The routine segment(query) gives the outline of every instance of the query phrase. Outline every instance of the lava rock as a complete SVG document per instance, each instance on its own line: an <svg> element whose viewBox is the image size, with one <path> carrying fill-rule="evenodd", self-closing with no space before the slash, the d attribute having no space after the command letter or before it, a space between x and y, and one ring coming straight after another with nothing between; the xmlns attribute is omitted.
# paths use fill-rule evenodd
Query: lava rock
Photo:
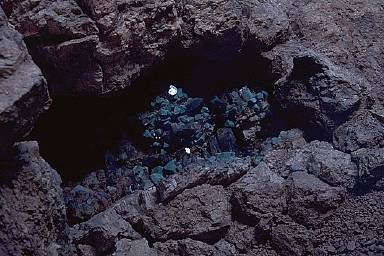
<svg viewBox="0 0 384 256"><path fill-rule="evenodd" d="M344 189L339 187L333 187L329 185L312 175L302 171L292 172L290 176L287 191L287 199L288 213L296 222L308 227L320 227L324 219L328 216L344 202L346 193Z"/></svg>
<svg viewBox="0 0 384 256"><path fill-rule="evenodd" d="M71 94L103 94L103 75L101 67L93 57L99 40L98 34L99 30L94 22L88 17L74 0L43 0L32 3L24 0L4 0L3 5L8 13L11 22L15 27L27 40L29 44L31 54L40 67L44 67L44 72L49 83L50 90L54 95Z"/></svg>
<svg viewBox="0 0 384 256"><path fill-rule="evenodd" d="M361 148L376 148L384 146L384 128L382 123L371 115L369 112L364 112L358 115L357 115L349 121L342 125L335 131L333 144L334 143L335 147L345 152L352 152L357 150Z"/></svg>
<svg viewBox="0 0 384 256"><path fill-rule="evenodd" d="M235 246L236 250L241 253L244 254L250 253L251 249L256 242L255 239L255 228L250 226L246 225L236 222L234 222L231 226L225 238L226 241Z"/></svg>
<svg viewBox="0 0 384 256"><path fill-rule="evenodd" d="M366 193L373 190L384 190L384 174L383 170L384 160L384 151L382 147L378 149L360 149L352 153L353 160L357 163L359 170L359 178L353 191L358 194Z"/></svg>
<svg viewBox="0 0 384 256"><path fill-rule="evenodd" d="M352 162L351 155L342 152L334 149L332 145L326 142L313 141L305 146L293 156L287 163L288 167L291 172L305 170L309 173L314 175L331 186L339 186L351 189L355 184L358 174L357 166Z"/></svg>
<svg viewBox="0 0 384 256"><path fill-rule="evenodd" d="M120 239L116 244L116 251L111 255L114 256L124 256L128 255L143 256L154 256L158 255L154 249L149 247L148 242L145 238L138 240Z"/></svg>
<svg viewBox="0 0 384 256"><path fill-rule="evenodd" d="M258 165L261 161L265 161L271 170L272 169L276 173L285 178L289 175L285 170L284 163L295 153L296 149L298 149L307 144L306 143L303 132L298 129L291 129L293 130L284 131L280 132L277 137L269 138L262 143L257 151L253 153L253 161L255 165Z"/></svg>
<svg viewBox="0 0 384 256"><path fill-rule="evenodd" d="M154 246L157 251L159 256L166 256L189 255L218 255L214 247L214 246L207 244L203 242L187 238L188 239L176 240L170 240L166 242L162 243L155 243Z"/></svg>
<svg viewBox="0 0 384 256"><path fill-rule="evenodd" d="M0 9L0 47L2 54L0 61L0 157L12 148L14 142L21 139L31 131L37 118L50 106L50 99L46 82L40 70L35 64L29 54L21 34L14 30L8 23L7 18L2 9Z"/></svg>
<svg viewBox="0 0 384 256"><path fill-rule="evenodd" d="M14 145L13 156L5 163L0 161L0 221L1 225L0 234L0 255L70 255L71 251L69 234L69 230L67 224L66 211L61 186L61 179L59 175L39 154L39 148L37 142L21 142Z"/></svg>
<svg viewBox="0 0 384 256"><path fill-rule="evenodd" d="M375 255L379 255L383 252L377 250L384 242L382 238L383 232L382 224L384 220L384 192L372 192L361 196L348 198L345 203L339 207L329 219L325 222L323 227L314 232L318 249L327 252L330 248L335 254L358 255L368 254Z"/></svg>
<svg viewBox="0 0 384 256"><path fill-rule="evenodd" d="M160 205L148 212L148 216L143 216L143 226L146 233L155 241L165 241L171 239L179 239L190 238L204 241L211 242L220 237L227 228L231 221L229 200L223 187L219 186L202 185L189 189L187 189L182 193L178 195L165 206Z"/></svg>
<svg viewBox="0 0 384 256"><path fill-rule="evenodd" d="M225 256L231 256L238 255L236 250L235 250L233 245L230 244L224 240L220 240L220 241L213 245L208 244L203 242L187 238L188 239L176 240L178 241L172 240L162 243L155 243L154 245L157 250L159 256L160 255L168 256L185 255L198 256L202 255Z"/></svg>
<svg viewBox="0 0 384 256"><path fill-rule="evenodd" d="M79 255L80 256L96 256L97 254L96 250L92 246L86 245L81 245L81 244L76 246L77 252Z"/></svg>
<svg viewBox="0 0 384 256"><path fill-rule="evenodd" d="M202 159L200 162L192 163L184 167L184 171L171 176L160 182L156 187L159 201L162 202L168 202L181 193L186 189L199 185L204 184L218 185L227 186L232 183L246 173L251 167L251 163L250 159L244 159L236 157L233 153L227 152L223 154L230 155L230 157L223 160L222 158L212 157L208 159Z"/></svg>
<svg viewBox="0 0 384 256"><path fill-rule="evenodd" d="M298 256L307 254L311 252L313 248L312 242L313 240L313 235L310 230L308 230L304 227L293 222L290 222L285 224L281 224L277 226L272 228L272 236L271 241L273 247L279 255L289 256L292 255L296 255Z"/></svg>
<svg viewBox="0 0 384 256"><path fill-rule="evenodd" d="M290 42L274 48L271 52L265 55L272 61L272 66L281 71L280 78L276 84L274 93L281 106L288 111L288 115L297 115L301 117L294 121L302 127L305 119L306 127L319 130L323 136L330 138L333 131L347 119L359 106L363 92L367 86L366 82L360 77L349 70L343 69L333 63L325 57L299 44Z"/></svg>
<svg viewBox="0 0 384 256"><path fill-rule="evenodd" d="M76 185L70 192L70 197L66 197L69 215L79 219L85 219L96 214L100 206L98 201L93 195L93 191L87 188L80 185Z"/></svg>
<svg viewBox="0 0 384 256"><path fill-rule="evenodd" d="M353 160L357 163L359 170L359 175L361 176L366 175L370 175L373 170L382 168L384 164L384 148L372 149L367 149L363 148L353 152L352 157Z"/></svg>
<svg viewBox="0 0 384 256"><path fill-rule="evenodd" d="M68 218L75 220L86 220L98 213L104 210L118 199L131 192L135 185L138 186L144 186L145 181L150 178L143 173L140 173L135 176L137 183L135 183L131 177L133 176L132 172L137 171L137 169L132 170L120 168L113 170L99 170L95 172L92 172L84 178L82 182L71 187L65 187L64 194L65 199L68 210ZM153 184L148 180L148 183ZM143 169L144 172L147 169Z"/></svg>
<svg viewBox="0 0 384 256"><path fill-rule="evenodd" d="M95 216L89 220L85 222L78 224L71 228L71 233L74 245L88 245L95 249L98 254L102 254L109 251L116 246L118 240L122 237L133 240L136 239L140 239L141 237L132 227L129 222L125 220L112 208L111 208Z"/></svg>
<svg viewBox="0 0 384 256"><path fill-rule="evenodd" d="M265 218L267 219L281 215L287 206L286 203L285 180L274 172L272 172L266 164L262 162L257 167L252 169L235 183L231 185L231 191L233 191L231 199L232 205L233 205L234 217L237 221L253 226L257 224L260 220Z"/></svg>
<svg viewBox="0 0 384 256"><path fill-rule="evenodd" d="M35 58L41 59L42 66L46 67L45 73L51 73L48 80L54 92L74 95L83 94L107 94L118 93L129 87L154 64L163 60L176 41L185 49L194 48L206 39L216 46L203 53L217 60L227 59L228 52L231 56L241 50L246 40L242 31L250 31L248 40L254 43L258 49L269 49L278 43L288 39L290 24L284 5L271 2L245 2L241 4L234 4L231 0L219 6L210 2L191 2L187 3L163 1L156 5L151 2L141 4L90 0L44 0L32 3L26 0L3 0L2 6L18 30L27 38L32 38L30 48ZM97 37L97 43L88 48L79 46L78 41L86 41L90 37ZM60 43L71 46L62 54ZM199 71L196 76L201 76L199 83L207 80ZM116 21L129 19L131 23L123 24ZM135 35L130 38L125 35Z"/></svg>

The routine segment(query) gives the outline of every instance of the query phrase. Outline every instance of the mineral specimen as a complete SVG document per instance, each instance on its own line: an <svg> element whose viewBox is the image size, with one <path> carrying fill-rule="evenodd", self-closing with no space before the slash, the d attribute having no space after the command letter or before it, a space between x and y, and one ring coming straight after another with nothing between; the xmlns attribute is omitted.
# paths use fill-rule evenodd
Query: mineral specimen
<svg viewBox="0 0 384 256"><path fill-rule="evenodd" d="M247 87L242 87L241 89L237 89L231 92L218 96L214 96L210 101L210 106L214 113L222 123L221 126L238 130L242 133L245 140L249 142L255 138L255 134L261 130L261 121L270 114L270 107L267 101L268 97L268 93L264 91L256 92Z"/></svg>
<svg viewBox="0 0 384 256"><path fill-rule="evenodd" d="M213 131L214 127L209 109L204 106L204 100L201 98L191 98L180 88L170 86L169 90L167 95L159 96L151 103L152 111L141 114L139 118L145 128L143 135L146 139L150 148L156 152L164 155L168 152L172 152L184 147L203 146L208 135Z"/></svg>

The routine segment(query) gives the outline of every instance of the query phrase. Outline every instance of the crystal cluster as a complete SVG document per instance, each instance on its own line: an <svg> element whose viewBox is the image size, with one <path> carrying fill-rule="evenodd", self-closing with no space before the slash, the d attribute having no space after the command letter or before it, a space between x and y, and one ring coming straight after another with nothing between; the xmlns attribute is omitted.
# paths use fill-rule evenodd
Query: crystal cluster
<svg viewBox="0 0 384 256"><path fill-rule="evenodd" d="M268 93L264 91L255 92L247 87L242 87L242 88L222 95L213 97L210 101L211 108L215 114L220 116L224 126L228 128L233 128L242 132L246 140L252 140L257 132L259 132L261 128L261 121L270 113L270 107L267 101L268 97Z"/></svg>
<svg viewBox="0 0 384 256"><path fill-rule="evenodd" d="M150 148L154 149L157 153L165 154L170 151L182 148L188 148L194 146L203 146L207 139L207 136L213 131L214 127L209 109L205 107L203 98L190 98L182 89L171 86L170 87L167 95L156 97L151 104L151 111L143 114L139 117L145 128L143 135L145 139L149 142Z"/></svg>
<svg viewBox="0 0 384 256"><path fill-rule="evenodd" d="M150 111L140 114L139 119L143 126L143 138L148 142L149 152L142 152L127 138L123 136L118 147L105 155L105 170L100 170L89 175L80 183L71 188L65 189L65 196L70 215L76 219L85 219L100 211L119 198L138 189L145 189L161 184L165 177L180 172L198 169L202 170L206 167L214 169L239 162L238 155L252 155L254 164L258 164L268 150L281 141L280 137L267 140L260 149L252 147L252 152L248 154L239 146L238 135L242 133L246 139L251 140L259 137L257 133L261 127L261 122L269 113L268 94L263 91L256 92L246 87L218 96L213 97L206 106L204 99L190 97L181 89L171 85L166 94L158 96L151 102Z"/></svg>

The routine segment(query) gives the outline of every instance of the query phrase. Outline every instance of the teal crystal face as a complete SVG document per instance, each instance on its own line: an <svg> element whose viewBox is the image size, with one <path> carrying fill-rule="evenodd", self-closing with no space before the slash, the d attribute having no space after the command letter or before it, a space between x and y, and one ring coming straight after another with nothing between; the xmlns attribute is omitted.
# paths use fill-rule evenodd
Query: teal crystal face
<svg viewBox="0 0 384 256"><path fill-rule="evenodd" d="M207 136L213 132L214 126L209 109L205 106L203 98L191 98L180 88L174 86L170 86L167 94L161 96L157 96L151 104L151 110L139 116L139 118L145 128L143 136L149 144L150 148L156 152L165 154L168 152L187 147L199 146L203 146L207 139Z"/></svg>
<svg viewBox="0 0 384 256"><path fill-rule="evenodd" d="M212 97L209 105L215 115L220 116L223 122L223 127L232 128L243 131L251 129L256 132L260 131L261 127L261 122L270 112L270 107L268 103L268 93L264 91L256 92L247 87L241 87L243 88L218 96Z"/></svg>

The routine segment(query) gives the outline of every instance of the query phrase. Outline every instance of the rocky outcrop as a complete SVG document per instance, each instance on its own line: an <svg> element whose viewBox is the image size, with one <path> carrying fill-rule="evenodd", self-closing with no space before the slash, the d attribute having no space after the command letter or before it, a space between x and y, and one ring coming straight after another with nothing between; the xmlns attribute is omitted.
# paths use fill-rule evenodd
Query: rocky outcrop
<svg viewBox="0 0 384 256"><path fill-rule="evenodd" d="M345 70L330 62L330 60L311 50L302 46L297 42L289 42L289 43L275 47L272 51L266 54L267 58L271 60L274 72L281 78L276 82L274 93L282 108L286 109L289 113L300 113L301 118L294 122L302 126L304 123L313 130L318 129L326 136L330 137L335 128L347 120L350 114L357 110L366 85L362 79L349 71Z"/></svg>
<svg viewBox="0 0 384 256"><path fill-rule="evenodd" d="M313 249L313 245L312 243L313 239L313 235L311 231L300 225L293 222L289 221L283 221L276 226L272 228L271 235L271 242L276 252L280 255L286 256L291 255L301 255L310 254Z"/></svg>
<svg viewBox="0 0 384 256"><path fill-rule="evenodd" d="M0 240L2 241L0 245L0 255L70 255L71 251L67 225L65 207L61 186L61 179L57 172L50 167L40 156L38 150L38 146L36 142L23 142L15 144L12 159L8 159L7 164L1 161L0 168L0 227Z"/></svg>
<svg viewBox="0 0 384 256"><path fill-rule="evenodd" d="M383 190L384 166L384 157L383 153L384 133L382 120L376 115L371 112L363 111L349 121L340 126L334 133L334 143L336 147L343 151L351 153L354 161L357 163L359 171L359 177L355 192L359 194L368 192L372 190Z"/></svg>
<svg viewBox="0 0 384 256"><path fill-rule="evenodd" d="M325 224L323 228L316 230L314 234L316 238L317 248L313 251L318 254L353 255L363 255L365 254L380 255L384 253L383 240L383 231L382 224L384 220L383 192L374 192L360 197L352 198L346 201Z"/></svg>
<svg viewBox="0 0 384 256"><path fill-rule="evenodd" d="M203 185L186 190L181 194L175 197L169 204L152 209L148 212L148 216L143 216L143 226L146 233L155 241L164 241L172 239L176 239L191 238L209 243L213 243L220 239L224 232L229 226L231 220L230 205L225 190L220 186L213 187L208 185Z"/></svg>
<svg viewBox="0 0 384 256"><path fill-rule="evenodd" d="M97 63L93 63L95 48L99 41L98 33L98 29L93 21L85 15L77 3L73 0L58 1L54 0L28 1L19 0L15 1L3 1L3 8L9 17L10 21L20 33L24 35L29 47L30 52L39 66L43 69L44 75L48 81L50 86L50 90L54 95L71 91L78 94L84 91L90 93L97 93L102 91L102 71L100 67Z"/></svg>
<svg viewBox="0 0 384 256"><path fill-rule="evenodd" d="M77 244L77 249L81 251L83 246L90 246L94 249L96 253L102 254L108 252L114 247L118 248L117 242L119 242L122 238L131 240L140 239L141 237L132 227L129 222L125 220L112 208L98 215L86 222L76 225L72 229L72 234L73 242ZM126 246L126 241L121 241L121 246Z"/></svg>
<svg viewBox="0 0 384 256"><path fill-rule="evenodd" d="M22 35L17 32L9 25L4 13L0 8L0 50L1 54L0 59L0 157L11 147L13 143L31 131L35 121L40 114L50 105L50 100L45 80L40 70L34 63L31 58L23 41Z"/></svg>
<svg viewBox="0 0 384 256"><path fill-rule="evenodd" d="M286 208L285 189L284 179L277 174L271 171L266 164L260 163L256 168L251 170L235 184L233 186L234 191L232 200L235 207L236 214L238 215L237 220L243 222L253 225L257 224L262 218L270 218L281 213Z"/></svg>
<svg viewBox="0 0 384 256"><path fill-rule="evenodd" d="M384 136L383 125L381 121L374 117L368 112L364 111L352 119L341 126L335 131L334 136L334 143L336 147L345 152L353 152L359 149L364 148L378 148L384 145Z"/></svg>
<svg viewBox="0 0 384 256"><path fill-rule="evenodd" d="M155 198L154 191L138 191L125 197L117 202L105 211L98 214L86 221L76 225L71 228L71 235L73 239L73 243L76 250L79 255L96 255L109 253L119 255L124 255L128 251L138 253L137 255L147 255L139 253L152 253L152 249L150 249L145 235L143 232L142 222L143 213L148 210L153 206L153 202Z"/></svg>
<svg viewBox="0 0 384 256"><path fill-rule="evenodd" d="M138 255L136 256L156 256L157 254L155 250L149 247L148 243L146 239L139 239L131 241L132 240L124 239L120 239L116 244L116 250L113 254L113 256Z"/></svg>
<svg viewBox="0 0 384 256"><path fill-rule="evenodd" d="M288 185L287 197L288 213L295 221L308 227L315 227L319 225L323 222L323 218L325 218L343 202L345 198L345 192L339 188L332 187L310 174L303 172L294 172L290 177Z"/></svg>
<svg viewBox="0 0 384 256"><path fill-rule="evenodd" d="M251 167L250 159L243 159L235 157L227 159L227 162L218 160L211 162L203 161L188 165L183 173L179 173L159 182L156 187L158 199L159 202L168 202L185 190L200 185L205 184L227 186L237 180L246 173Z"/></svg>
<svg viewBox="0 0 384 256"><path fill-rule="evenodd" d="M247 65L253 75L266 72L260 78L276 100L274 108L289 125L304 129L286 131L263 142L253 138L256 130L253 124L243 137L251 137L252 147L247 157L219 151L238 150L231 127L236 123L227 119L227 129L218 129L212 151L220 148L214 158L202 157L190 158L190 165L180 167L168 159L166 166L152 166L158 176L136 167L146 178L141 190L112 203L126 193L133 183L131 166L92 173L68 192L69 212L79 223L70 228L76 253L80 255L228 255L383 255L383 196L384 182L383 83L384 5L380 0L302 1L297 0L235 1L202 0L173 1L21 0L4 0L0 3L10 21L24 37L32 56L43 71L53 95L109 95L123 92L169 56L184 49L194 50L202 60L231 61L240 53L249 53ZM58 179L55 173L36 153L36 145L16 144L18 159L2 161L0 230L1 254L68 255L70 251L65 230L65 216ZM37 117L49 104L45 81L27 53L21 37L6 22L5 16L1 13L0 26L1 34L0 49L6 49L0 58L0 148L10 148L13 143L28 133ZM129 161L126 154L117 160L124 165ZM177 173L164 179L159 179L165 172Z"/></svg>
<svg viewBox="0 0 384 256"><path fill-rule="evenodd" d="M93 250L98 253L111 252L120 253L122 249L136 248L138 255L143 252L160 255L301 255L321 251L330 241L328 236L322 237L320 248L316 235L320 230L329 228L329 220L335 221L338 226L344 217L336 214L346 205L355 203L348 196L358 182L358 167L353 163L350 155L337 150L329 143L316 141L308 143L304 140L302 132L298 129L281 132L279 136L272 139L273 143L267 142L261 146L260 162L253 168L248 161L242 162L236 158L230 158L228 162L217 163L202 159L188 165L186 170L161 181L157 186L144 191L138 191L121 199L109 209L74 227L72 231L77 250ZM376 237L380 231L376 224L374 231ZM380 215L380 208L374 211L375 217ZM359 215L363 208L358 208L355 213ZM343 242L347 243L345 238L341 238Z"/></svg>
<svg viewBox="0 0 384 256"><path fill-rule="evenodd" d="M384 43L383 29L382 25L384 21L382 14L383 10L383 5L380 0L348 1L350 0L332 1L324 0L307 3L302 1L296 0L293 7L288 9L288 14L290 18L292 30L295 38L306 47L312 49L328 58L331 62L340 67L342 67L367 81L369 86L368 91L374 95L383 85L383 77L382 72L384 60L383 55L383 48L378 46Z"/></svg>
<svg viewBox="0 0 384 256"><path fill-rule="evenodd" d="M274 2L254 3L231 1L222 2L218 1L147 1L138 3L134 1L104 1L67 0L63 1L51 0L40 0L32 3L23 0L13 1L5 0L3 6L11 21L22 34L26 35L32 54L43 69L53 94L85 94L100 95L118 92L128 87L152 65L164 59L169 51L179 47L184 48L207 47L211 57L222 58L224 54L233 54L240 50L245 40L252 40L259 49L267 49L287 39L289 32L289 17L279 8L279 4Z"/></svg>

